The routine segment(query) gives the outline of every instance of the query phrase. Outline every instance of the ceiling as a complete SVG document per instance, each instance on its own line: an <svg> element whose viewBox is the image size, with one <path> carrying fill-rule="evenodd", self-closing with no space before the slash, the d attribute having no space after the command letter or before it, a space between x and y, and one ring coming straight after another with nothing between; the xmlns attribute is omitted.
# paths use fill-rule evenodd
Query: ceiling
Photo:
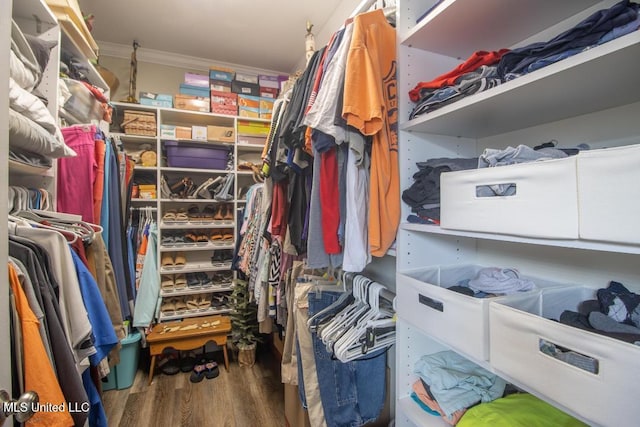
<svg viewBox="0 0 640 427"><path fill-rule="evenodd" d="M129 46L136 40L142 49L146 48L262 69L287 72L292 72L304 57L304 43L307 20L314 25L312 32L316 35L323 31L330 32L337 30L341 23L334 18L344 19L361 4L360 0L123 0L78 0L84 16L90 13L95 16L92 34L97 43L106 42ZM316 39L319 43L327 43L321 39Z"/></svg>

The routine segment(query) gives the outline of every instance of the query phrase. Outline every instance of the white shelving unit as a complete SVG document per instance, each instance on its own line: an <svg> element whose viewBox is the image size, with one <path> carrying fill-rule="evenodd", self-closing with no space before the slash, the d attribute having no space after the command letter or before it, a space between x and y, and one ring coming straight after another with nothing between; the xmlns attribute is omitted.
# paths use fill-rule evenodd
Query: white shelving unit
<svg viewBox="0 0 640 427"><path fill-rule="evenodd" d="M231 264L213 265L210 258L218 251L231 251L235 248L236 224L238 208L244 205L244 201L236 198L241 188L253 184L253 176L251 172L237 171L237 157L244 153L253 153L261 151L263 147L258 145L244 144L234 143L163 138L159 136L160 125L165 124L181 126L227 126L236 129L238 120L269 123L265 120L167 108L150 107L138 104L114 103L119 117L127 110L147 111L155 114L158 132L156 137L133 135L128 135L121 132L111 132L123 142L126 151L138 151L144 148L157 152L158 165L154 167L144 167L136 166L135 173L152 174L156 183L157 199L135 199L131 202L133 207L151 206L157 213L159 231L158 250L160 254L183 252L188 261L183 268L166 268L158 265L161 276L202 272L211 273L230 270ZM233 155L234 161L232 169L211 169L176 167L169 167L166 161L165 145L166 141L177 141L230 150ZM234 175L234 184L231 190L232 200L222 202L213 199L163 198L160 191L162 174L167 176L171 184L183 177L190 177L197 186L211 177L223 177L230 173ZM167 209L187 209L194 204L200 212L208 205L219 206L226 203L233 212L233 219L208 221L204 220L181 222L164 222L162 218ZM234 241L219 242L211 240L205 243L170 245L162 245L162 236L179 233L209 234L223 230L232 230ZM194 290L161 293L163 298L209 293L230 292L230 287L213 286ZM230 310L211 310L187 311L170 315L161 314L159 320L164 321L230 312Z"/></svg>
<svg viewBox="0 0 640 427"><path fill-rule="evenodd" d="M611 7L616 1L572 0L559 2L528 0L521 1L493 0L478 2L471 0L399 0L397 20L398 41L399 153L402 191L412 184L417 162L440 157L477 157L486 148L504 148L521 144L532 146L555 139L562 148L586 143L595 148L640 143L640 88L633 84L633 73L640 64L640 33L634 32L493 88L462 99L412 120L407 119L414 106L407 94L419 81L428 81L454 68L474 52L520 47L536 41L546 41L575 25L598 10ZM540 239L501 234L448 230L438 226L411 224L404 221L399 228L396 251L397 291L399 296L396 355L396 422L398 426L445 426L443 421L424 412L411 399L411 386L417 377L413 372L414 364L422 355L453 348L450 342L440 342L425 332L425 324L410 323L407 318L420 318L420 314L408 310L430 310L425 305L402 302L403 272L430 266L464 264L491 265L517 268L524 274L551 279L560 283L579 284L595 289L606 287L611 280L620 281L633 292L640 292L640 272L637 267L640 246L582 240ZM513 380L498 372L490 359L479 363L525 390L591 425L607 425L588 416L594 412L572 396L551 397L555 378L548 378L548 388L533 387L530 382ZM637 419L638 408L628 407L622 418ZM403 203L403 221L410 213L410 208ZM523 228L530 221L545 221L545 218L523 219ZM636 347L623 345L624 352L635 353ZM621 394L609 396L611 403L625 397ZM433 8L422 20L416 22L429 8ZM543 378L546 372L532 372ZM622 384L621 389L628 390L629 384Z"/></svg>

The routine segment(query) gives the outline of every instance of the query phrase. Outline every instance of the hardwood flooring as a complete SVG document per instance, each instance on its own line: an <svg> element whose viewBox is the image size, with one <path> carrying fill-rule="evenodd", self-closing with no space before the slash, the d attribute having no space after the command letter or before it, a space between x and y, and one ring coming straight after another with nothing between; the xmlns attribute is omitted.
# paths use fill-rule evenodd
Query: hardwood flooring
<svg viewBox="0 0 640 427"><path fill-rule="evenodd" d="M144 356L145 350L141 350L141 362L131 389L111 390L103 392L103 400L109 426L134 427L277 427L285 426L284 405L284 388L280 378L280 362L268 348L258 350L254 367L239 367L236 358L230 356L229 372L225 371L221 351L219 355L220 376L213 379L205 379L198 383L191 383L189 379L190 373L179 373L175 375L164 375L157 369L151 385L147 385L149 362Z"/></svg>

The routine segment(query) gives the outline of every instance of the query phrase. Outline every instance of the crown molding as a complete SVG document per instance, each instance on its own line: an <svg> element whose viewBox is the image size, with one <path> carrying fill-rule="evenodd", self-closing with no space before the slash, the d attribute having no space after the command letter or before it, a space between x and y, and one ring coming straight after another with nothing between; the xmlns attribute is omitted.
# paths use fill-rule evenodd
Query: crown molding
<svg viewBox="0 0 640 427"><path fill-rule="evenodd" d="M237 64L223 62L210 59L196 57L140 47L136 51L137 60L141 62L163 65L184 69L188 69L208 71L211 65L232 68L237 72L249 74L289 74L287 72L249 67ZM126 45L102 41L98 41L100 56L106 56L127 59L131 59L132 48L130 45Z"/></svg>

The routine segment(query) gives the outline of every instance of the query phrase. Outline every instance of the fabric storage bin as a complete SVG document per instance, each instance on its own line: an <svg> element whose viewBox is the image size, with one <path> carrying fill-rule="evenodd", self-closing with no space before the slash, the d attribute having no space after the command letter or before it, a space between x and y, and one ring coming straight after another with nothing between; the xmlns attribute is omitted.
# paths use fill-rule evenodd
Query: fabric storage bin
<svg viewBox="0 0 640 427"><path fill-rule="evenodd" d="M398 307L403 307L403 317L428 334L477 361L489 361L489 302L498 299L520 299L536 301L541 288L561 285L547 280L521 275L521 277L533 280L538 289L536 290L489 298L477 298L446 289L465 279L474 278L484 266L465 264L448 266L436 266L397 273L397 287Z"/></svg>
<svg viewBox="0 0 640 427"><path fill-rule="evenodd" d="M165 144L167 155L167 162L169 167L176 167L225 170L227 166L229 151L227 148L193 143L173 141L166 141Z"/></svg>
<svg viewBox="0 0 640 427"><path fill-rule="evenodd" d="M442 173L441 178L441 227L447 229L506 234L538 238L578 239L578 207L576 167L576 156L565 158L496 167ZM483 186L497 185L500 184L515 184L515 194L511 196L481 197L477 195L477 190Z"/></svg>
<svg viewBox="0 0 640 427"><path fill-rule="evenodd" d="M636 403L640 392L640 382L636 381L640 376L640 347L626 342L563 324L551 319L557 319L564 310L576 311L582 301L595 298L597 289L581 286L563 288L545 289L537 296L535 301L497 300L490 304L490 361L498 374L527 385L532 391L541 393L569 410L579 414L595 424L606 426L620 426L634 424L640 417L640 406ZM542 339L585 356L580 358L588 367L597 362L597 373L593 373L545 354L539 348Z"/></svg>
<svg viewBox="0 0 640 427"><path fill-rule="evenodd" d="M640 188L637 184L640 178L640 145L627 146L580 152L577 157L578 193L579 210L580 238L584 239L635 244L640 244L640 221L637 214L640 210Z"/></svg>
<svg viewBox="0 0 640 427"><path fill-rule="evenodd" d="M106 390L116 389L120 390L132 387L138 367L139 357L139 343L141 339L141 334L137 331L131 333L121 341L122 347L120 351L120 362L116 365L112 367L110 373L102 383L102 389Z"/></svg>

